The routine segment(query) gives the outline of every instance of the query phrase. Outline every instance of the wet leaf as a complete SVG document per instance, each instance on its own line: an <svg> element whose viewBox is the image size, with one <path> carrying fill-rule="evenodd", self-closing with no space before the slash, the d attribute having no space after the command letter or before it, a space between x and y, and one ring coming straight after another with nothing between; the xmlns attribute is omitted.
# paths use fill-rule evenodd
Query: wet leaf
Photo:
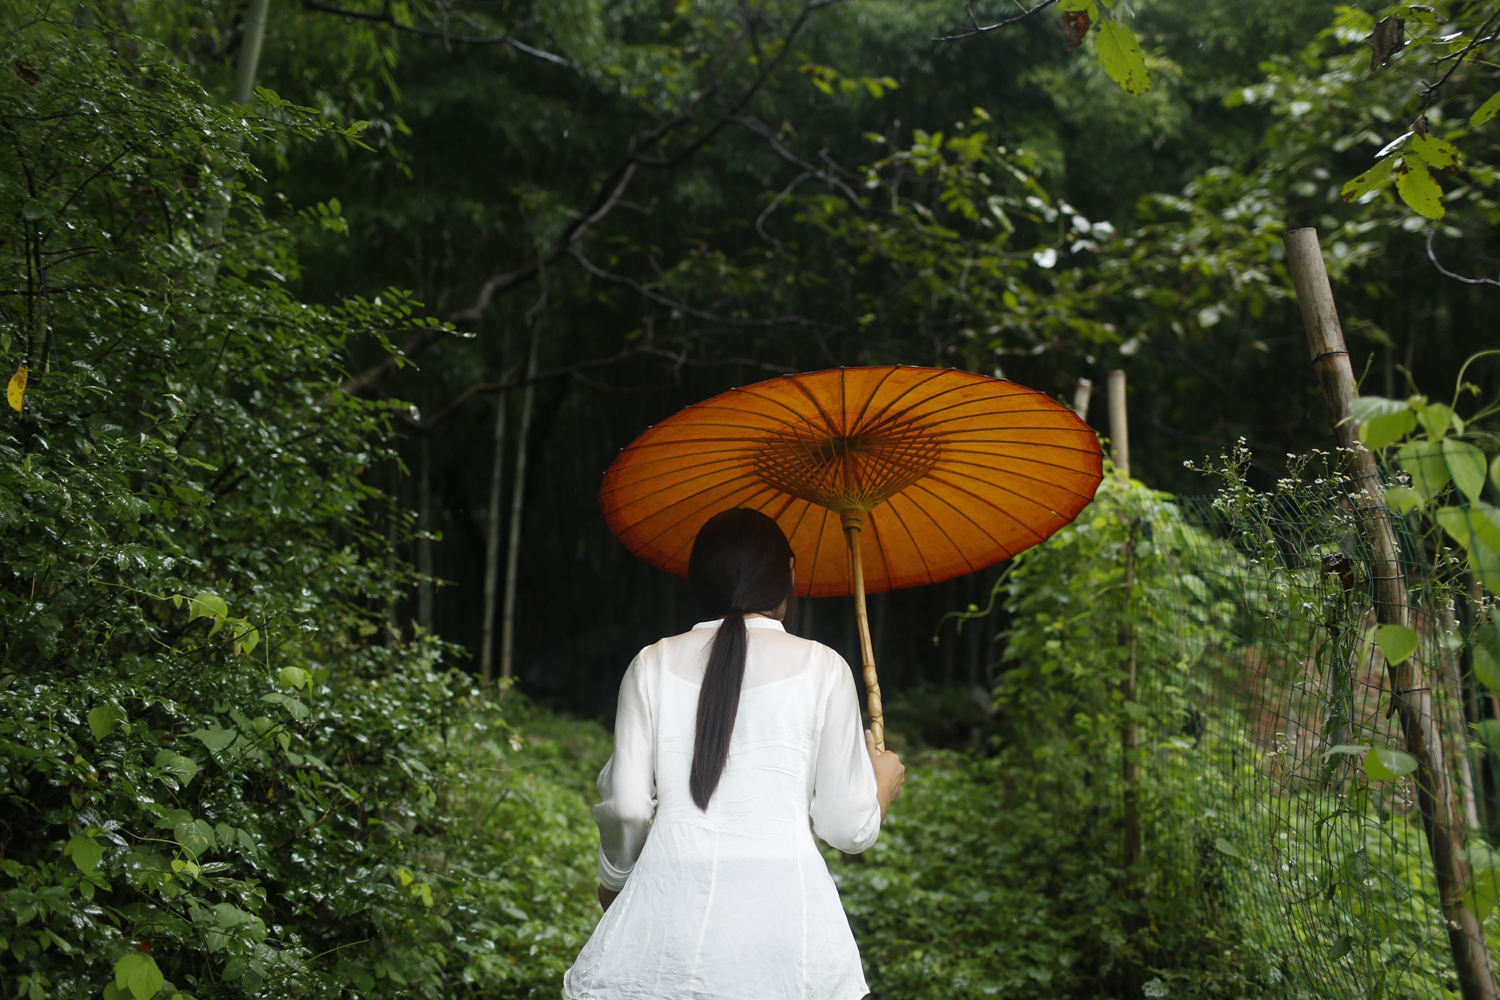
<svg viewBox="0 0 1500 1000"><path fill-rule="evenodd" d="M1077 49L1087 34L1092 22L1087 12L1081 10L1065 10L1059 19L1059 23L1064 33L1066 49L1071 52Z"/></svg>
<svg viewBox="0 0 1500 1000"><path fill-rule="evenodd" d="M1436 170L1446 170L1457 165L1459 153L1457 148L1446 142L1424 134L1414 134L1406 148L1406 152L1415 154Z"/></svg>
<svg viewBox="0 0 1500 1000"><path fill-rule="evenodd" d="M1417 759L1411 755L1402 751L1381 747L1376 747L1371 749L1364 759L1364 766L1366 773L1371 779L1379 781L1391 781L1415 771L1419 765Z"/></svg>
<svg viewBox="0 0 1500 1000"><path fill-rule="evenodd" d="M1476 127L1486 123L1500 114L1500 91L1499 90L1484 102L1471 116L1469 123L1470 127Z"/></svg>
<svg viewBox="0 0 1500 1000"><path fill-rule="evenodd" d="M1376 633L1376 644L1389 664L1398 665L1408 659L1418 649L1419 637L1415 630L1405 626L1394 624L1388 624L1379 627Z"/></svg>
<svg viewBox="0 0 1500 1000"><path fill-rule="evenodd" d="M1373 73L1388 63L1391 57L1405 47L1404 23L1399 17L1389 16L1376 23L1373 31L1364 41L1372 47L1370 68Z"/></svg>
<svg viewBox="0 0 1500 1000"><path fill-rule="evenodd" d="M15 412L21 412L24 404L24 396L28 381L28 367L23 363L18 368L8 382L7 393L7 399L10 406Z"/></svg>
<svg viewBox="0 0 1500 1000"><path fill-rule="evenodd" d="M1443 454L1452 479L1462 493L1472 502L1478 502L1486 480L1487 462L1484 452L1472 445L1465 442L1445 438L1441 443Z"/></svg>
<svg viewBox="0 0 1500 1000"><path fill-rule="evenodd" d="M1148 92L1152 86L1143 53L1135 36L1131 30L1114 20L1100 23L1096 39L1096 48L1106 73L1132 95L1139 96Z"/></svg>
<svg viewBox="0 0 1500 1000"><path fill-rule="evenodd" d="M1421 162L1405 159L1397 181L1398 192L1405 203L1419 214L1429 219L1436 220L1443 218L1446 213L1442 200L1442 189Z"/></svg>
<svg viewBox="0 0 1500 1000"><path fill-rule="evenodd" d="M1373 190L1382 187L1390 181L1395 161L1395 157L1389 157L1376 163L1373 167L1344 184L1341 190L1342 199L1347 202L1356 200Z"/></svg>

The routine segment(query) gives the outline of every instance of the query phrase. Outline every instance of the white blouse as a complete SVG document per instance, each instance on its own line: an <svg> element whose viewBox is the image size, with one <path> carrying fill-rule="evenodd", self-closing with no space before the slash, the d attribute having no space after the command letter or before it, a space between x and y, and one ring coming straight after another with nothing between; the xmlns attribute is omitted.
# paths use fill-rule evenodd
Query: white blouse
<svg viewBox="0 0 1500 1000"><path fill-rule="evenodd" d="M641 650L622 680L616 720L614 754L599 776L600 881L619 893L563 981L569 1000L853 1000L868 994L856 944L815 837L844 852L859 853L876 843L881 820L873 769L865 747L857 689L847 662L822 644L790 635L772 619L750 618L744 683L726 765L706 813L693 802L689 789L698 697L710 645L720 621L707 622Z"/></svg>

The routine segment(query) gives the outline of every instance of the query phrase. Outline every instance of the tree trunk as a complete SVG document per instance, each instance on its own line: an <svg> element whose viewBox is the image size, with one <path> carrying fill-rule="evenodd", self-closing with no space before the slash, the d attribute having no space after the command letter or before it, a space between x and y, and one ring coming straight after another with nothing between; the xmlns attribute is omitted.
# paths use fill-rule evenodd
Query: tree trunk
<svg viewBox="0 0 1500 1000"><path fill-rule="evenodd" d="M528 456L528 447L535 392L535 379L539 349L540 323L539 319L532 334L527 365L527 381L523 394L517 442L507 557L502 638L501 678L512 678L514 674L514 650L516 593Z"/></svg>
<svg viewBox="0 0 1500 1000"><path fill-rule="evenodd" d="M484 604L480 669L482 686L488 687L494 680L494 637L498 590L502 496L502 476L506 423L507 397L503 392L496 396L496 411L493 435L493 454L488 507L483 600Z"/></svg>
<svg viewBox="0 0 1500 1000"><path fill-rule="evenodd" d="M1413 625L1399 547L1389 516L1374 455L1360 445L1351 412L1356 386L1315 229L1306 228L1286 232L1283 241L1311 352L1347 472L1354 482L1351 497L1374 570L1376 619L1380 624ZM1415 654L1399 665L1387 665L1393 708L1401 722L1407 752L1419 761L1415 782L1456 970L1464 1000L1497 1000L1497 988L1482 925L1462 897L1473 875L1466 854L1466 825L1456 803L1422 656Z"/></svg>

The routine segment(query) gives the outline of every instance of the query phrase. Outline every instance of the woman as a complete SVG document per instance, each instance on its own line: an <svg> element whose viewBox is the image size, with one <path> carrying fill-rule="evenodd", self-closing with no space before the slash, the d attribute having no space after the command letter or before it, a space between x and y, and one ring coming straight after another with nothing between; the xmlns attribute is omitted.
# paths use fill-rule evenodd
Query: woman
<svg viewBox="0 0 1500 1000"><path fill-rule="evenodd" d="M795 606L794 563L789 544L774 520L753 510L735 509L713 516L698 533L689 564L689 581L704 608L719 618L643 649L621 683L613 755L599 776L600 900L606 913L563 982L570 1000L855 1000L868 994L855 941L814 836L847 853L863 852L875 843L886 809L901 790L905 769L895 753L878 753L861 725L858 694L847 662L825 646L787 634L780 620Z"/></svg>

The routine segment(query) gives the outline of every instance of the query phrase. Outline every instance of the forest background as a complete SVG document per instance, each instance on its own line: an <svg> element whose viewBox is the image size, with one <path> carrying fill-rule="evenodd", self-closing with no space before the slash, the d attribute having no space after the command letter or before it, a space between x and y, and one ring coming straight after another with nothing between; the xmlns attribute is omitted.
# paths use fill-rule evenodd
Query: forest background
<svg viewBox="0 0 1500 1000"><path fill-rule="evenodd" d="M1004 376L1071 400L1077 379L1129 372L1133 474L1158 490L1209 492L1184 462L1247 445L1252 480L1274 483L1293 454L1331 441L1283 266L1279 234L1301 224L1320 228L1359 376L1384 396L1449 382L1466 356L1494 343L1494 143L1468 121L1500 84L1481 43L1494 29L1484 5L1401 8L1420 45L1371 61L1378 7L1214 0L964 11L947 2L184 3L4 5L4 369L16 372L3 444L3 738L5 899L0 987L10 995L550 995L594 919L588 802L620 673L639 646L696 620L685 585L629 558L601 525L594 493L612 454L653 421L725 388L783 372L862 364L950 365ZM878 996L1255 995L1265 987L1203 890L1192 837L1171 837L1165 796L1150 878L1120 870L1115 789L1089 763L1107 762L1117 734L1075 721L1115 680L1107 669L1048 679L1060 644L1083 663L1097 636L1038 633L1123 544L1103 530L1064 538L1011 580L998 617L960 631L944 613L987 603L1000 571L873 599L876 647L900 744L927 755L877 854L840 872ZM1435 199L1404 180L1343 190L1421 116L1455 151ZM1100 25L1128 25L1141 44L1150 89L1128 93L1099 51ZM853 618L843 601L806 601L802 631L854 657ZM1149 489L1112 483L1102 503L1157 504ZM505 675L520 689L497 705L479 679Z"/></svg>

